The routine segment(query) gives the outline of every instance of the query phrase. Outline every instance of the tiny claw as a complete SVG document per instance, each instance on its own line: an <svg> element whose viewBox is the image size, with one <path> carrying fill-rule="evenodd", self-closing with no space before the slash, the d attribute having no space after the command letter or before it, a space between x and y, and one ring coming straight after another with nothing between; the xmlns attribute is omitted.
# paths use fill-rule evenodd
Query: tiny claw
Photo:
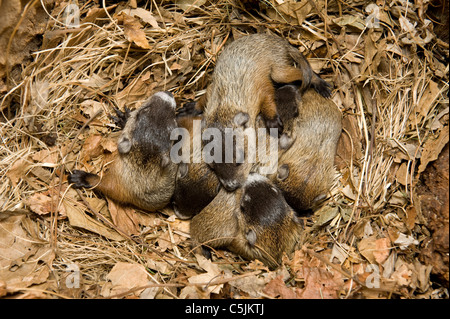
<svg viewBox="0 0 450 319"><path fill-rule="evenodd" d="M176 113L177 118L185 116L191 116L189 115L195 116L203 114L203 111L199 110L196 108L197 102L193 101L192 102L188 102L184 104L181 108L177 110L177 115Z"/></svg>
<svg viewBox="0 0 450 319"><path fill-rule="evenodd" d="M274 128L278 129L278 133L279 137L281 135L283 131L283 127L284 127L281 119L279 115L278 114L272 119L266 119L265 124L266 122L266 126L268 129L273 128Z"/></svg>
<svg viewBox="0 0 450 319"><path fill-rule="evenodd" d="M312 87L320 94L324 97L326 98L330 98L331 96L331 85L317 75L316 75L311 84Z"/></svg>
<svg viewBox="0 0 450 319"><path fill-rule="evenodd" d="M89 188L93 186L87 181L87 177L96 174L92 174L81 170L74 170L73 173L68 175L68 180L69 184L73 184L72 187L76 189L83 188Z"/></svg>
<svg viewBox="0 0 450 319"><path fill-rule="evenodd" d="M129 117L130 117L131 111L128 107L125 107L123 112L119 109L118 108L114 108L115 113L116 111L117 116L111 115L108 116L114 121L114 123L122 129L124 128Z"/></svg>

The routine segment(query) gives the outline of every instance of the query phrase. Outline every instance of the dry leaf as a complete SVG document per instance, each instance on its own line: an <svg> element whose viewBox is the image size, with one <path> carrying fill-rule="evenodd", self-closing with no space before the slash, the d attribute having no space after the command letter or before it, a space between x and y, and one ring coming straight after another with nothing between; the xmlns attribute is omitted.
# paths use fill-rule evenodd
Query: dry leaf
<svg viewBox="0 0 450 319"><path fill-rule="evenodd" d="M389 238L380 238L375 241L375 249L373 252L373 256L375 260L378 264L381 264L385 262L389 255L391 246L390 247L390 242Z"/></svg>
<svg viewBox="0 0 450 319"><path fill-rule="evenodd" d="M414 261L414 265L416 272L417 280L417 284L420 291L425 292L430 288L430 274L433 267L432 265L424 265L422 264L417 260Z"/></svg>
<svg viewBox="0 0 450 319"><path fill-rule="evenodd" d="M440 90L437 83L431 80L428 83L428 84L417 105L418 107L419 108L415 111L418 113L423 117L426 117L438 98L440 93Z"/></svg>
<svg viewBox="0 0 450 319"><path fill-rule="evenodd" d="M110 239L119 241L126 239L114 230L95 220L91 217L86 214L84 210L78 204L74 204L64 199L63 204L71 226L74 227L79 227L98 234Z"/></svg>
<svg viewBox="0 0 450 319"><path fill-rule="evenodd" d="M101 146L103 149L103 150L108 152L113 153L117 151L117 140L116 138L106 137L104 138L103 138L101 142Z"/></svg>
<svg viewBox="0 0 450 319"><path fill-rule="evenodd" d="M104 110L105 106L101 103L97 101L93 100L85 100L80 104L80 108L83 112L85 114L89 116L89 118L91 118L97 113L102 110Z"/></svg>
<svg viewBox="0 0 450 319"><path fill-rule="evenodd" d="M106 278L109 282L106 283L102 288L101 295L104 297L110 297L114 295L124 293L129 291L135 288L144 286L149 283L148 274L144 266L143 265L123 262L118 262L110 271ZM143 288L133 292L134 295L137 296L145 289Z"/></svg>
<svg viewBox="0 0 450 319"><path fill-rule="evenodd" d="M3 213L0 218L0 281L5 286L0 293L12 293L35 284L40 284L46 281L49 276L51 263L54 258L54 254L51 248L47 242L43 242L38 238L33 238L25 231L23 226L27 219L24 215L15 215L9 216Z"/></svg>
<svg viewBox="0 0 450 319"><path fill-rule="evenodd" d="M213 293L218 294L223 286L223 284L217 285L210 285L206 284L212 281L223 278L220 270L217 265L213 264L212 262L201 255L196 254L195 256L200 267L204 269L207 272L205 273L194 276L189 277L188 280L191 283L205 283L205 287L203 287L204 291L209 294L209 293Z"/></svg>
<svg viewBox="0 0 450 319"><path fill-rule="evenodd" d="M312 11L313 7L311 5L308 0L302 0L298 2L293 0L287 0L282 2L278 1L275 3L271 1L275 8L268 11L270 18L284 23L287 21L294 24L302 25L308 14ZM280 18L280 12L283 15ZM317 2L316 5L320 5Z"/></svg>
<svg viewBox="0 0 450 319"><path fill-rule="evenodd" d="M137 8L133 9L125 9L119 12L120 15L123 11L126 15L133 17L138 17L143 21L146 23L150 24L153 28L157 29L161 29L160 28L155 18L151 12L142 8Z"/></svg>
<svg viewBox="0 0 450 319"><path fill-rule="evenodd" d="M42 193L35 193L29 198L24 202L30 209L30 210L39 215L43 215L51 213L56 211L58 204L59 204L56 197L53 199L49 196ZM58 211L62 216L66 216L65 210L63 205L59 206Z"/></svg>
<svg viewBox="0 0 450 319"><path fill-rule="evenodd" d="M145 33L142 29L142 26L139 20L126 14L123 12L120 14L123 18L124 34L126 38L129 42L132 42L139 47L145 49L151 49L150 44L146 38Z"/></svg>
<svg viewBox="0 0 450 319"><path fill-rule="evenodd" d="M159 235L157 240L158 246L159 247L161 251L165 251L168 249L172 249L174 245L173 244L171 241L169 230Z"/></svg>
<svg viewBox="0 0 450 319"><path fill-rule="evenodd" d="M16 160L9 170L7 171L6 175L10 180L13 186L16 187L19 181L20 180L24 178L28 172L28 171L32 164L25 158L21 158L21 159Z"/></svg>
<svg viewBox="0 0 450 319"><path fill-rule="evenodd" d="M373 234L373 230L369 220L359 220L356 225L354 229L354 233L357 238L366 238L372 235Z"/></svg>
<svg viewBox="0 0 450 319"><path fill-rule="evenodd" d="M392 195L389 201L390 204L393 205L398 205L402 206L406 204L408 200L408 199L400 190L398 191L397 191L393 194Z"/></svg>
<svg viewBox="0 0 450 319"><path fill-rule="evenodd" d="M324 206L318 212L314 213L319 216L313 227L317 227L322 226L329 222L338 215L339 211L339 208L337 207Z"/></svg>
<svg viewBox="0 0 450 319"><path fill-rule="evenodd" d="M409 230L413 229L416 221L417 212L414 206L409 206L406 210L406 219L405 224Z"/></svg>
<svg viewBox="0 0 450 319"><path fill-rule="evenodd" d="M407 163L403 162L398 169L395 174L397 182L398 182L402 185L405 186L409 184L410 175L409 175Z"/></svg>
<svg viewBox="0 0 450 319"><path fill-rule="evenodd" d="M42 166L48 166L50 167L55 165L59 163L59 155L60 147L53 147L49 149L43 149L33 154L32 157L33 160L42 164Z"/></svg>
<svg viewBox="0 0 450 319"><path fill-rule="evenodd" d="M351 27L357 30L357 31L361 31L365 29L366 27L365 23L362 19L355 15L344 15L342 16L331 20L335 23L335 24L342 27L346 26Z"/></svg>
<svg viewBox="0 0 450 319"><path fill-rule="evenodd" d="M393 243L399 246L401 250L403 250L407 248L408 246L412 244L416 245L420 244L418 243L420 242L410 235L406 235L402 233L398 233L398 237L397 238Z"/></svg>
<svg viewBox="0 0 450 319"><path fill-rule="evenodd" d="M88 136L84 142L81 152L81 156L82 160L86 162L101 155L103 152L103 148L101 144L102 140L102 136L97 134L93 134L93 135Z"/></svg>
<svg viewBox="0 0 450 319"><path fill-rule="evenodd" d="M340 170L350 165L351 161L356 162L362 157L362 147L361 143L362 137L357 122L356 117L345 115L344 113L342 121L343 131L338 142L335 159L336 165L338 168Z"/></svg>
<svg viewBox="0 0 450 319"><path fill-rule="evenodd" d="M120 230L129 235L137 235L140 233L139 222L139 218L133 208L127 207L117 204L113 201L107 198L108 206L109 211L111 215L111 218L115 226L117 226Z"/></svg>
<svg viewBox="0 0 450 319"><path fill-rule="evenodd" d="M346 259L347 259L348 255L348 254L343 248L347 249L348 251L349 246L345 244L339 244L339 246L336 242L333 246L330 258L330 262L333 262L333 258L337 258L340 264L343 264Z"/></svg>
<svg viewBox="0 0 450 319"><path fill-rule="evenodd" d="M386 278L390 278L394 271L396 258L396 253L393 251L382 265L383 267L383 277Z"/></svg>
<svg viewBox="0 0 450 319"><path fill-rule="evenodd" d="M267 279L263 276L259 275L253 275L239 278L230 282L230 285L248 294L250 298L257 298L261 297L261 293L267 283Z"/></svg>
<svg viewBox="0 0 450 319"><path fill-rule="evenodd" d="M206 3L206 0L174 0L175 4L180 7L183 11L187 11L191 9L199 7Z"/></svg>
<svg viewBox="0 0 450 319"><path fill-rule="evenodd" d="M373 254L373 253L376 247L375 242L375 235L370 237L361 239L361 240L358 244L358 249L362 256L363 256L372 264L376 263L375 262L375 258Z"/></svg>
<svg viewBox="0 0 450 319"><path fill-rule="evenodd" d="M303 279L304 283L304 288L297 288L296 291L297 298L308 299L335 299L338 297L338 293L342 288L343 283L342 276L335 272L331 272L324 268L312 267L304 267L296 274L296 278Z"/></svg>
<svg viewBox="0 0 450 319"><path fill-rule="evenodd" d="M439 136L435 139L430 138L425 142L418 170L418 175L425 170L429 162L437 160L440 153L445 146L449 141L449 125L443 127L443 128L440 132Z"/></svg>
<svg viewBox="0 0 450 319"><path fill-rule="evenodd" d="M276 298L278 297L282 299L292 299L297 297L295 292L292 288L288 288L285 283L281 274L280 276L278 276L274 279L269 282L265 287L263 291L266 294L271 297Z"/></svg>
<svg viewBox="0 0 450 319"><path fill-rule="evenodd" d="M395 280L398 286L409 286L411 282L412 271L408 265L400 259L398 259L395 266L395 270L391 277L391 279Z"/></svg>
<svg viewBox="0 0 450 319"><path fill-rule="evenodd" d="M350 184L347 184L342 190L341 192L347 197L350 199L355 200L356 200L357 195L354 193L352 188Z"/></svg>

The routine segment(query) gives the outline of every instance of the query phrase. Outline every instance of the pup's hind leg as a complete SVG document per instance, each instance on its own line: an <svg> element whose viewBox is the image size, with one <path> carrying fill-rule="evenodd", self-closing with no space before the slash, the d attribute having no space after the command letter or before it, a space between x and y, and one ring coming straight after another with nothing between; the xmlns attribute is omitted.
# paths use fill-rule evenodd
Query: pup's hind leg
<svg viewBox="0 0 450 319"><path fill-rule="evenodd" d="M105 196L115 200L122 203L133 203L135 202L134 198L130 195L129 191L122 186L122 182L119 177L119 176L115 171L114 163L113 166L101 177L95 174L90 173L80 170L74 170L73 173L68 176L68 180L69 184L73 184L73 188L94 188L96 191L101 193Z"/></svg>
<svg viewBox="0 0 450 319"><path fill-rule="evenodd" d="M303 68L297 68L293 66L287 66L281 65L283 66L277 66L271 69L271 78L274 82L284 84L297 83L301 84L301 88L309 86L311 78L309 72L302 72Z"/></svg>
<svg viewBox="0 0 450 319"><path fill-rule="evenodd" d="M280 135L283 129L283 124L279 115L277 111L277 106L275 100L275 90L271 81L268 80L261 86L260 91L263 97L262 98L260 108L260 112L265 120L265 124L268 129L273 128L277 128Z"/></svg>

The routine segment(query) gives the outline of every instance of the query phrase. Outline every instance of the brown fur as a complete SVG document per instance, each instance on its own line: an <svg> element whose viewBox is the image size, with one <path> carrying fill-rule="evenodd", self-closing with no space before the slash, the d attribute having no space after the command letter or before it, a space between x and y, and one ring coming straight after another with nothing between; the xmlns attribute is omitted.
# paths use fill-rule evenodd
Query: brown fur
<svg viewBox="0 0 450 319"><path fill-rule="evenodd" d="M266 128L276 128L280 131L284 128L276 108L274 83L290 83L294 82L299 85L302 91L311 86L325 96L329 96L328 84L313 72L308 62L299 51L282 38L265 34L255 34L240 38L226 47L219 57L212 78L212 82L208 88L205 97L199 101L198 107L204 109L205 128L215 127L223 132L225 128L249 127L254 128L256 117L260 114L264 117ZM216 163L212 166L224 186L230 191L235 189L244 182L250 170L251 165L243 165L234 169L236 159L233 163ZM225 166L225 169L219 169L218 166ZM236 121L236 115L242 120Z"/></svg>
<svg viewBox="0 0 450 319"><path fill-rule="evenodd" d="M293 109L286 104L294 102L298 105L298 116L292 116L287 122L290 131L285 134L290 134L293 142L288 149L279 152L278 173L270 176L271 180L282 190L287 202L300 214L316 207L326 196L333 183L335 175L334 160L338 140L342 130L341 121L341 113L333 101L323 97L312 89L307 90L303 95L300 102L296 96L296 88L279 88L279 94L285 95L278 98L280 108Z"/></svg>
<svg viewBox="0 0 450 319"><path fill-rule="evenodd" d="M148 99L142 107L132 112L126 123L118 141L118 151L112 164L102 177L82 171L76 170L68 176L68 180L75 188L86 187L93 188L108 197L123 204L130 204L142 209L149 211L160 209L168 204L174 191L177 166L169 158L171 144L170 133L176 126L175 115L175 101L169 92L159 92Z"/></svg>
<svg viewBox="0 0 450 319"><path fill-rule="evenodd" d="M285 201L282 194L268 179L257 174L251 174L243 187L231 193L221 189L213 201L191 220L190 232L194 247L206 247L227 249L249 260L259 259L271 268L275 268L280 264L283 253L291 253L294 249L300 235L301 229L294 212Z"/></svg>
<svg viewBox="0 0 450 319"><path fill-rule="evenodd" d="M200 115L195 116L185 116L177 118L178 126L186 129L189 133L190 139L183 142L190 143L190 156L189 163L180 163L177 175L175 190L173 195L172 202L175 214L182 219L189 219L201 211L205 206L209 204L217 194L219 190L220 184L216 176L204 162L198 163L194 163L193 158L193 121L203 119Z"/></svg>

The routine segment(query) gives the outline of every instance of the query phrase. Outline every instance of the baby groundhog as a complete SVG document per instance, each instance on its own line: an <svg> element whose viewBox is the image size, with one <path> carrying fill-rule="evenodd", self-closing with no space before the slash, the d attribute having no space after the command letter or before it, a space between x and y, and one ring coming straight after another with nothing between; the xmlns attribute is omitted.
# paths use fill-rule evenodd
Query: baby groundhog
<svg viewBox="0 0 450 319"><path fill-rule="evenodd" d="M194 134L201 134L201 129L199 125L199 132L194 132L193 126L195 121L201 122L202 115L191 115L183 113L183 115L177 116L178 127L185 129L188 136L181 142L189 144L188 150L190 155L187 162L183 162L179 163L175 189L172 200L173 208L176 215L181 219L189 219L198 213L213 200L219 191L220 185L219 181L208 165L201 161L197 163L194 160L194 151L201 152L201 144L198 150L194 150L193 139ZM200 157L202 154L195 154Z"/></svg>
<svg viewBox="0 0 450 319"><path fill-rule="evenodd" d="M282 38L266 34L254 34L237 39L227 46L219 56L212 76L212 80L203 99L199 101L199 107L204 108L204 114L205 128L217 128L222 134L222 139L218 141L223 149L224 129L255 128L255 120L258 114L262 114L267 129L276 128L280 133L284 127L277 110L275 98L275 83L296 83L303 92L306 88L312 87L325 97L330 97L329 85L316 74L312 70L308 62L299 51ZM226 189L232 191L241 185L245 180L251 168L242 149L237 152L231 162L220 161L221 155L218 162L214 161L211 166ZM244 163L240 163L243 159Z"/></svg>
<svg viewBox="0 0 450 319"><path fill-rule="evenodd" d="M130 204L147 211L154 211L162 208L168 204L174 192L177 169L177 165L170 160L170 149L172 145L170 138L171 131L177 127L175 116L176 103L171 92L158 92L149 98L140 108L133 111L126 120L123 130L118 140L118 152L112 164L102 177L94 174L79 170L75 170L68 177L68 181L76 188L93 188L111 199L124 204Z"/></svg>
<svg viewBox="0 0 450 319"><path fill-rule="evenodd" d="M284 135L280 139L281 150L279 154L277 174L273 174L269 176L276 186L281 189L289 205L300 215L307 214L318 205L327 197L327 193L332 185L335 177L334 158L336 153L337 143L342 130L341 121L341 112L332 100L325 98L312 89L306 90L300 100L296 86L287 85L278 89L276 93L278 108L284 109L287 127L290 128L284 133L292 135L286 139ZM284 140L291 140L286 147L282 145ZM298 112L294 110L294 105L298 107Z"/></svg>
<svg viewBox="0 0 450 319"><path fill-rule="evenodd" d="M190 233L194 247L202 247L205 253L207 247L227 249L247 259L259 259L271 268L275 268L281 263L281 259L284 252L289 253L293 251L300 235L301 227L293 210L286 202L281 191L266 178L259 174L251 173L242 187L231 193L221 189L213 201L191 220Z"/></svg>

